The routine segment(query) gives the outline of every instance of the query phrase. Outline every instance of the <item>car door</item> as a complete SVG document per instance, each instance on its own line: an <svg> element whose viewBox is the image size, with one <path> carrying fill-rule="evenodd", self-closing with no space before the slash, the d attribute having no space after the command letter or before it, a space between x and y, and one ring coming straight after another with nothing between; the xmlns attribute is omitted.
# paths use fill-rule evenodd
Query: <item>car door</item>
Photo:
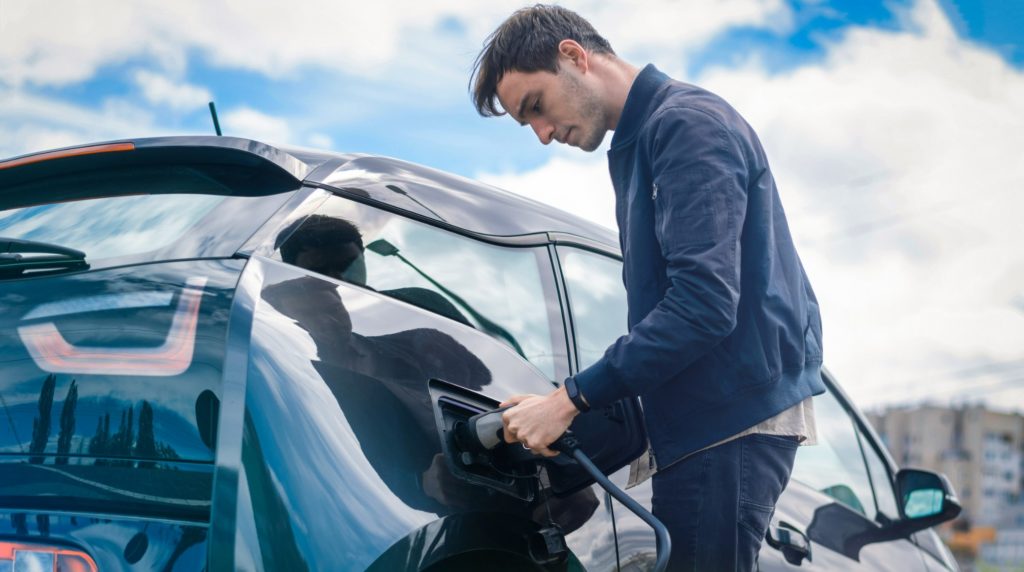
<svg viewBox="0 0 1024 572"><path fill-rule="evenodd" d="M615 257L575 247L559 245L556 250L560 269L565 285L569 310L574 354L573 371L582 370L597 361L611 343L627 331L627 303L621 276L622 269L621 262ZM656 542L651 528L617 501L609 498L609 506L615 516L619 566L622 571L651 569L656 559ZM651 488L649 479L628 490L628 494L650 510ZM608 477L619 488L626 489L629 481L630 467L624 467Z"/></svg>
<svg viewBox="0 0 1024 572"><path fill-rule="evenodd" d="M469 395L495 403L513 394L550 392L568 371L564 326L547 240L509 246L480 240L342 196L331 196L310 212L282 224L269 255L254 254L241 281L239 299L249 296L252 307L246 351L246 388L237 441L241 457L237 503L237 534L224 540L215 567L254 569L423 569L472 551L480 559L490 552L523 569L561 570L576 565L595 570L615 569L615 549L611 516L600 490L589 486L556 497L545 490L526 491L515 482L536 476L469 473L470 483L446 456L446 442L439 438L441 392L445 408ZM574 558L544 563L544 536L538 548L535 534L552 523L558 526Z"/></svg>
<svg viewBox="0 0 1024 572"><path fill-rule="evenodd" d="M851 409L833 393L835 387L829 377L829 392L815 398L819 445L799 448L791 481L779 502L772 523L773 545L767 542L761 545L760 570L923 570L922 556L915 544L907 539L859 546L850 538L898 517L891 472L883 458L878 442L858 427ZM616 258L576 248L558 246L558 257L568 296L579 369L596 361L616 338L626 332L626 299L621 280L621 264ZM621 570L647 570L657 558L654 534L648 526L613 500L620 565ZM651 508L651 480L630 483L630 468L624 468L609 477L615 484L628 490L629 494L647 508ZM812 557L793 564L787 561L777 540L781 534L791 534L794 543L808 536ZM633 469L639 471L646 458L641 458Z"/></svg>
<svg viewBox="0 0 1024 572"><path fill-rule="evenodd" d="M909 538L876 542L880 528L899 518L892 475L879 443L860 425L858 417L830 377L826 375L829 391L814 398L814 413L817 432L817 444L799 447L789 485L778 502L760 553L760 571L818 570L881 570L926 571L923 551ZM794 546L809 544L809 557L802 557Z"/></svg>

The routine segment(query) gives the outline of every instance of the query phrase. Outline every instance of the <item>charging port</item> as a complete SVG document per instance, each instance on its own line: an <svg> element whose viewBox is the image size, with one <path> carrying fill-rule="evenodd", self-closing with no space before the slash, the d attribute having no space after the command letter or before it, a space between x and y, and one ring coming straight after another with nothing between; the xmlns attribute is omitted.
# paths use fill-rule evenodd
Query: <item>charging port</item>
<svg viewBox="0 0 1024 572"><path fill-rule="evenodd" d="M435 417L443 451L452 474L463 480L492 489L528 502L532 501L536 493L539 464L527 455L510 455L499 452L487 452L471 451L460 445L457 436L460 424L466 423L471 416L497 408L498 402L462 388L439 380L431 380L430 389L435 407Z"/></svg>

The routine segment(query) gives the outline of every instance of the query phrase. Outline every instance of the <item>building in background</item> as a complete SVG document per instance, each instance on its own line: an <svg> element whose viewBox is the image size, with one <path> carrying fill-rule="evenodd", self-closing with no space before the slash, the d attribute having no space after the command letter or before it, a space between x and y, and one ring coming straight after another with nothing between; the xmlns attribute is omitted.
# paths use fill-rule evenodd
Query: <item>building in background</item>
<svg viewBox="0 0 1024 572"><path fill-rule="evenodd" d="M897 407L866 414L900 467L922 468L943 473L949 478L959 495L964 510L958 522L945 533L952 548L960 548L971 558L980 556L983 560L1001 564L1024 564L1024 475L1024 415L991 411L980 405L969 405L953 408L930 405L921 405L910 407Z"/></svg>

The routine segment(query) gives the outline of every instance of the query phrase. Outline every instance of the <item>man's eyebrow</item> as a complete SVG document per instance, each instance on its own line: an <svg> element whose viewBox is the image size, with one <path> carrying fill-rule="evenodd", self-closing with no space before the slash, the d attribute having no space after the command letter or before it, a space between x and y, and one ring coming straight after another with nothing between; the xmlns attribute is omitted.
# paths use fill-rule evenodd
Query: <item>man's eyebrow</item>
<svg viewBox="0 0 1024 572"><path fill-rule="evenodd" d="M521 126L525 126L526 124L522 119L524 114L528 99L534 95L534 91L529 91L523 95L518 106L516 116L516 120Z"/></svg>

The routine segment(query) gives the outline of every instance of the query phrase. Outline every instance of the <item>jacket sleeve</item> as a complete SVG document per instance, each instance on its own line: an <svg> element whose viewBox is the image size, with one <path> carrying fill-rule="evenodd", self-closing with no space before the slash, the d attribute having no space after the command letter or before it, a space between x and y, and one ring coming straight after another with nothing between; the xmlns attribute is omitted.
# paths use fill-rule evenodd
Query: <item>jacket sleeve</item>
<svg viewBox="0 0 1024 572"><path fill-rule="evenodd" d="M592 407L602 407L620 398L646 393L677 375L720 343L735 328L740 290L740 235L746 211L748 176L746 146L716 118L701 110L675 107L660 111L649 123L650 134L637 145L647 145L653 178L655 234L667 267L668 287L658 304L625 335L616 340L599 361L576 375L578 387Z"/></svg>

